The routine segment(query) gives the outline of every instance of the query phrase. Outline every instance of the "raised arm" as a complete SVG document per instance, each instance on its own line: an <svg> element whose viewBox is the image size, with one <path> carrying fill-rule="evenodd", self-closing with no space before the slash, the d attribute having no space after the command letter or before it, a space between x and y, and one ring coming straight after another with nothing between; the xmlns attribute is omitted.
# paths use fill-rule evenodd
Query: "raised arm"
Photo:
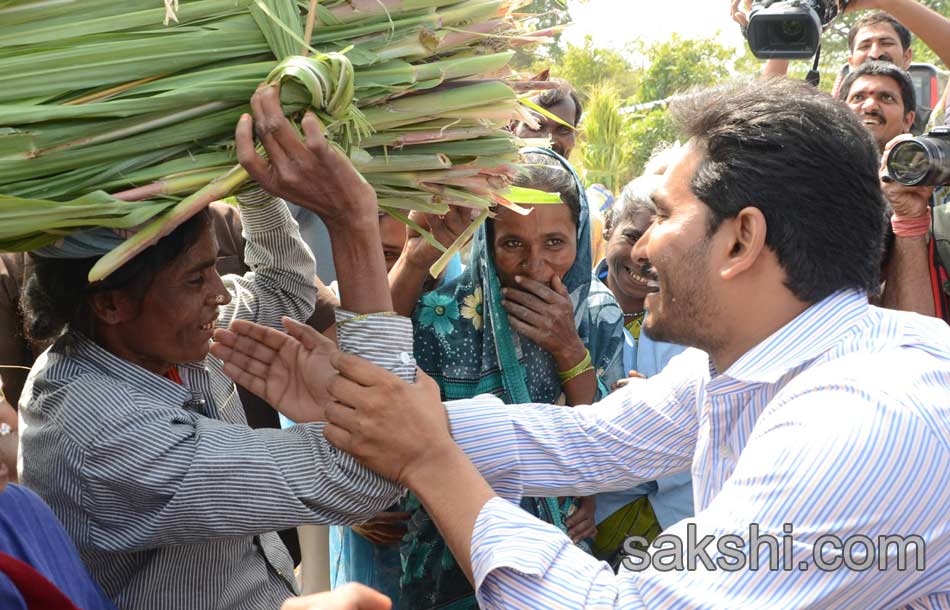
<svg viewBox="0 0 950 610"><path fill-rule="evenodd" d="M944 64L950 66L950 19L944 16L915 0L862 0L853 7L849 4L849 10L860 9L879 9L889 13L915 35L919 37L941 60Z"/></svg>
<svg viewBox="0 0 950 610"><path fill-rule="evenodd" d="M882 179L881 183L882 189L890 204L893 214L891 221L896 236L884 273L884 289L882 303L884 307L935 316L935 304L931 285L928 231L930 227L930 201L934 187L910 187L894 182L887 174L886 164L882 160L881 173ZM897 143L913 136L902 134L887 144L882 159L886 159L891 148Z"/></svg>
<svg viewBox="0 0 950 610"><path fill-rule="evenodd" d="M442 252L429 243L418 233L410 229L407 241L402 253L389 274L389 282L395 311L404 316L410 316L424 290L424 286L429 279L429 267L441 257ZM448 213L441 217L431 214L411 213L410 217L422 227L428 229L436 240L446 247L452 244L471 222L471 210L459 207L452 207Z"/></svg>
<svg viewBox="0 0 950 610"><path fill-rule="evenodd" d="M385 261L380 243L375 191L355 169L345 154L327 141L315 115L307 112L302 122L303 140L284 116L279 103L279 89L275 86L264 86L257 91L251 101L254 119L245 114L241 119L236 130L236 143L239 160L251 176L270 194L291 201L316 213L326 225L330 235L335 267L339 278L340 304L343 309L361 314L392 311L392 301L389 293ZM257 154L253 144L252 131L256 132L268 155L267 160Z"/></svg>

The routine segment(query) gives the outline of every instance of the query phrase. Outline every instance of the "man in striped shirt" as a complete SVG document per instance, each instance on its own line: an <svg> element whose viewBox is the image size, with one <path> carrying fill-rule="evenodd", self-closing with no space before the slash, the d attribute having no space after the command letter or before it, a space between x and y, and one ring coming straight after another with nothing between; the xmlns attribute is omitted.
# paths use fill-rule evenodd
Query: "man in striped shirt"
<svg viewBox="0 0 950 610"><path fill-rule="evenodd" d="M436 384L423 375L411 385L350 354L330 357L341 375L329 383L326 438L380 473L416 491L475 585L481 608L536 610L540 608L789 608L950 608L950 331L937 319L870 307L867 294L876 289L885 218L874 143L848 108L801 83L762 83L709 92L677 108L689 142L655 196L657 218L635 247L655 266L660 290L648 298L646 328L657 339L693 345L652 379L635 380L597 405L567 409L546 405L504 405L490 396L440 405ZM574 547L565 535L517 510L520 496L581 495L624 488L690 468L697 516L672 526L651 557L633 556L617 574ZM257 375L285 368L276 358L262 358Z"/></svg>

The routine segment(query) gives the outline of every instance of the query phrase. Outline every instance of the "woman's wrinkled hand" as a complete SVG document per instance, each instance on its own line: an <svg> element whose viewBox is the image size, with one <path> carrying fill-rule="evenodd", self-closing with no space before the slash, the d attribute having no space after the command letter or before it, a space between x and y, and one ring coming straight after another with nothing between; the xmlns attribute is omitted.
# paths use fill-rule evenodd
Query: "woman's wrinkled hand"
<svg viewBox="0 0 950 610"><path fill-rule="evenodd" d="M517 275L515 279L519 288L504 288L502 305L508 313L510 325L516 332L529 339L553 355L560 369L567 370L576 365L584 356L585 348L577 333L574 317L574 308L569 294L558 276L553 278L551 287L530 278Z"/></svg>

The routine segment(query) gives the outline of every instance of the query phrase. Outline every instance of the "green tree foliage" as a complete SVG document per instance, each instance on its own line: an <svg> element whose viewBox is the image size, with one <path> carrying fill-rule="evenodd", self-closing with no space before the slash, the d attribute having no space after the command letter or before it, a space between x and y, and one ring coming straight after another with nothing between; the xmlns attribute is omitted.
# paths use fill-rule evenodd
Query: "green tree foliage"
<svg viewBox="0 0 950 610"><path fill-rule="evenodd" d="M711 39L684 39L674 34L669 40L655 44L648 49L647 53L650 63L642 79L639 97L642 102L662 99L698 86L707 86L722 81L728 74L728 63L734 53Z"/></svg>
<svg viewBox="0 0 950 610"><path fill-rule="evenodd" d="M621 115L620 108L664 100L698 87L711 85L728 78L734 68L733 51L710 39L689 40L674 36L639 51L647 60L645 68L635 69L620 52L595 47L589 38L582 47L569 46L564 55L564 62L556 74L569 80L582 95L587 97L578 154L574 155L574 163L579 165L588 184L598 182L617 192L628 181L641 173L644 165L656 148L673 143L678 137L665 105L661 104Z"/></svg>
<svg viewBox="0 0 950 610"><path fill-rule="evenodd" d="M537 15L526 23L533 30L541 30L568 23L570 19L567 10L566 0L532 0L532 2L519 11L526 14ZM516 54L511 63L515 69L530 72L533 66L540 61L544 63L560 63L564 52L560 44L560 34L556 34L554 38L555 44L534 47L530 47L526 51L523 46L516 49ZM540 72L543 68L534 72Z"/></svg>
<svg viewBox="0 0 950 610"><path fill-rule="evenodd" d="M595 47L591 37L587 35L582 46L568 45L559 62L552 69L553 74L570 82L584 102L588 99L593 89L601 83L608 82L612 84L616 94L623 100L631 99L638 94L640 85L638 73L624 56L619 52L611 49Z"/></svg>

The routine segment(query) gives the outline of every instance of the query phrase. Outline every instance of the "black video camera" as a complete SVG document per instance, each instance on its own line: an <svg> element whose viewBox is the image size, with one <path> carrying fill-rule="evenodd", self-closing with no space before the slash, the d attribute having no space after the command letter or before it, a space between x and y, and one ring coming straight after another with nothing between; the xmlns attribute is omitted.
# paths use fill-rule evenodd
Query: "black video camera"
<svg viewBox="0 0 950 610"><path fill-rule="evenodd" d="M827 27L848 4L849 0L755 0L752 5L746 35L750 48L755 56L760 59L806 59L815 55L820 45L822 31Z"/></svg>
<svg viewBox="0 0 950 610"><path fill-rule="evenodd" d="M950 127L936 127L927 134L900 142L891 149L886 160L886 165L889 176L899 183L909 186L933 186L950 185Z"/></svg>

